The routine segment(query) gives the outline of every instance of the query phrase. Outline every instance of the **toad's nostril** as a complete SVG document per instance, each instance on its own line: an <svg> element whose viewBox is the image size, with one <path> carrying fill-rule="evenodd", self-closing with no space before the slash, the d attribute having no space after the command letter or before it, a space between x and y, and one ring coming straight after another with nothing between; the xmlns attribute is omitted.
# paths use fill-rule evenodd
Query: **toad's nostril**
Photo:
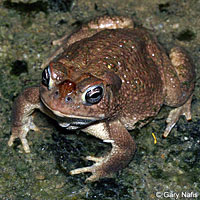
<svg viewBox="0 0 200 200"><path fill-rule="evenodd" d="M72 102L72 98L68 96L66 96L65 101L67 103Z"/></svg>
<svg viewBox="0 0 200 200"><path fill-rule="evenodd" d="M59 91L57 89L54 94L54 97L57 98L59 97Z"/></svg>

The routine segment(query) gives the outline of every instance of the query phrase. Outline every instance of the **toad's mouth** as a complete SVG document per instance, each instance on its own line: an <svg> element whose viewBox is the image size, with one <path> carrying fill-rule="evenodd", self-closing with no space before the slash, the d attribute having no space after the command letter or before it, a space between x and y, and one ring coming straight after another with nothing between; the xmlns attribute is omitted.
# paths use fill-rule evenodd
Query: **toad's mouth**
<svg viewBox="0 0 200 200"><path fill-rule="evenodd" d="M41 100L45 107L49 109L49 110L53 112L53 114L59 117L64 118L71 119L70 121L76 122L80 121L81 122L85 122L85 124L91 123L97 121L102 120L104 117L104 115L97 117L85 116L77 115L65 114L57 110L52 109L45 101L42 97Z"/></svg>

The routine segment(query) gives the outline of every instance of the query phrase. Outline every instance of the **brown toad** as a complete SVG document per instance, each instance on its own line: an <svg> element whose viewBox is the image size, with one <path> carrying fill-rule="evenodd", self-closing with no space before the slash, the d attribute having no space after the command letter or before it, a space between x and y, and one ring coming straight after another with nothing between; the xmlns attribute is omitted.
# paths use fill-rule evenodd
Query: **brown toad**
<svg viewBox="0 0 200 200"><path fill-rule="evenodd" d="M30 152L29 146L26 137L28 131L32 129L37 130L32 120L32 114L35 109L39 109L51 117L58 121L59 125L69 130L74 129L80 129L112 145L112 149L110 153L103 157L98 157L88 156L87 159L96 162L91 166L72 170L70 174L77 174L85 172L90 172L93 174L86 180L94 181L100 178L109 176L115 172L125 167L132 158L135 150L135 144L127 129L130 130L134 129L137 122L142 122L141 125L147 123L153 116L157 115L162 105L167 105L174 108L169 114L167 121L167 125L164 135L166 137L178 120L181 115L185 115L187 120L191 119L191 114L190 109L194 86L195 74L194 67L186 53L180 48L176 47L171 50L169 57L154 37L150 35L146 29L142 28L134 28L131 19L123 17L112 17L104 16L83 26L80 30L73 34L69 37L65 37L55 43L61 44L61 46L54 55L48 59L44 66L48 65L44 70L42 76L42 81L39 87L28 88L23 91L16 100L13 107L12 134L7 145L11 146L16 138L20 138L25 152Z"/></svg>

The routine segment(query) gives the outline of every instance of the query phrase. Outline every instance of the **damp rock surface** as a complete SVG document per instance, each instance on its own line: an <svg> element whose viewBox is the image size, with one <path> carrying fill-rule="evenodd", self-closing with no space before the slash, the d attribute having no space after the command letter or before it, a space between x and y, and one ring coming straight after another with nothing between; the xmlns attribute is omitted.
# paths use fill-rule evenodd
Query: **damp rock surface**
<svg viewBox="0 0 200 200"><path fill-rule="evenodd" d="M196 195L200 198L200 94L199 88L200 84L200 38L199 13L200 1L196 0L187 1L177 0L179 1L165 0L160 1L140 0L97 0L65 0L1 0L0 5L0 115L0 199L7 199L11 200L20 199L34 200L55 199L87 199L110 200L148 199L168 198L175 199L172 195L178 194L180 198L191 197L195 200ZM69 175L69 171L78 167L88 166L93 163L83 159L88 155L102 155L110 150L110 146L91 136L80 132L67 132L58 126L55 122L39 112L35 113L34 120L41 132L30 131L28 135L31 150L31 154L25 154L19 141L16 141L13 147L8 147L7 144L10 133L11 113L13 101L24 88L40 84L42 71L39 66L51 52L55 51L56 47L51 45L51 41L62 37L65 33L69 34L83 23L103 14L131 16L137 25L141 25L151 30L158 38L160 43L168 50L174 46L182 46L188 51L196 66L197 80L192 105L192 122L187 122L183 116L166 140L161 137L165 126L165 120L170 110L168 107L163 107L157 117L150 123L141 129L135 129L131 133L137 145L137 151L130 164L111 179L104 179L94 183L85 184L84 181L90 174L82 174L74 176ZM154 144L155 139L152 134L153 132L158 143Z"/></svg>

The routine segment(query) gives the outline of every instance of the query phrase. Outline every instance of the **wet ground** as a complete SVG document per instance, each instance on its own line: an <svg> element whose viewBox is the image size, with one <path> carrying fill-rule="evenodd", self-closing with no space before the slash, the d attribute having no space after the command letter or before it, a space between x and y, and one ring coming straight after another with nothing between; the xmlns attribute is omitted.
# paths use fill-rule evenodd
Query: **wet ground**
<svg viewBox="0 0 200 200"><path fill-rule="evenodd" d="M63 199L92 199L104 200L155 199L200 199L200 94L199 90L200 82L200 1L196 0L185 1L181 0L174 1L170 0L144 0L123 0L67 0L49 0L10 0L1 0L0 5L0 124L1 129L0 136L0 199L7 200L24 199L28 200ZM63 129L58 127L55 122L39 112L35 112L35 121L41 132L30 131L28 137L31 149L31 154L25 154L21 146L20 141L16 141L13 147L6 146L10 135L11 111L13 101L23 88L39 84L41 77L40 65L55 48L51 45L51 41L71 32L83 23L93 18L104 14L115 15L123 15L132 17L136 23L152 30L167 50L176 45L183 46L190 54L196 66L197 80L192 106L192 122L187 122L183 116L167 139L162 139L162 135L165 125L165 120L170 109L164 107L154 121L142 128L131 131L137 145L137 151L129 166L120 172L113 179L105 179L98 182L85 184L84 181L90 174L82 174L74 176L68 174L71 169L93 164L83 159L88 155L101 155L111 148L99 140L83 133L67 132ZM153 132L158 140L154 145Z"/></svg>

